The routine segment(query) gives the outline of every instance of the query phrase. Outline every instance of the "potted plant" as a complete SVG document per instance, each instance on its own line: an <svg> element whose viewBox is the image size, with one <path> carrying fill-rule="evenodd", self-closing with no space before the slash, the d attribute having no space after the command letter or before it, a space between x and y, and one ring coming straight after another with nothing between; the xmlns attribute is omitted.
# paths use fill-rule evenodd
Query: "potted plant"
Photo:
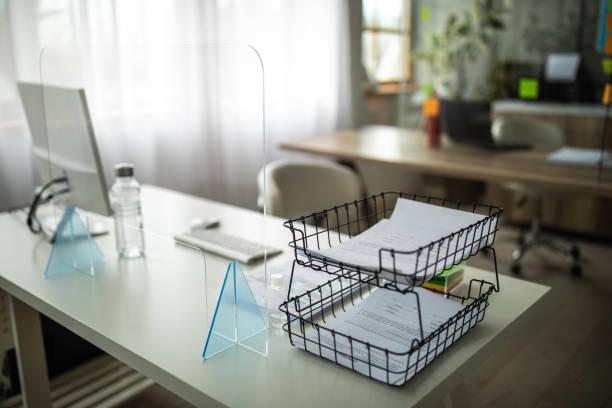
<svg viewBox="0 0 612 408"><path fill-rule="evenodd" d="M431 85L437 94L444 98L461 99L465 97L468 83L467 72L469 65L473 63L486 52L493 53L497 33L505 28L503 17L508 11L503 0L474 0L473 7L461 14L452 13L448 15L442 28L439 32L432 33L427 37L425 49L416 51L415 58L428 66L431 77ZM494 80L494 64L490 64L491 86L481 90L481 97L490 98L495 91L495 84L500 82ZM491 54L491 61L496 60Z"/></svg>

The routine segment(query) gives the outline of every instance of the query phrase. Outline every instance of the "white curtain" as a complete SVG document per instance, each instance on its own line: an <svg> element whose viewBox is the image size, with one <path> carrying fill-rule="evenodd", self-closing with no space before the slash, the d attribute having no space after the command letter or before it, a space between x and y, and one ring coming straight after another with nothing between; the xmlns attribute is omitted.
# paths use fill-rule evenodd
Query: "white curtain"
<svg viewBox="0 0 612 408"><path fill-rule="evenodd" d="M262 77L256 54L245 45L250 44L260 53L264 65L267 160L286 154L275 148L281 140L311 136L351 125L349 83L349 38L347 5L345 0L220 0L214 1L86 0L9 0L9 15L17 80L39 82L41 75L50 82L74 81L77 71L85 72L82 82L87 92L96 134L109 180L112 180L112 164L128 160L136 163L138 178L142 181L253 208L256 204L256 174L263 163L262 129ZM59 49L69 49L79 55L79 69L54 54ZM39 66L39 51L45 48L49 50ZM217 64L209 64L213 55L217 58Z"/></svg>

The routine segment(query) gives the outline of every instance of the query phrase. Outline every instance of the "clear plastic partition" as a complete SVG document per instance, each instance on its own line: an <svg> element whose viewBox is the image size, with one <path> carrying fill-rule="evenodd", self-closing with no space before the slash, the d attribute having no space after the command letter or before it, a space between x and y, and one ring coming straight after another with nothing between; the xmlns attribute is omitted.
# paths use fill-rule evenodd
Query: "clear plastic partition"
<svg viewBox="0 0 612 408"><path fill-rule="evenodd" d="M256 50L248 45L210 45L165 45L154 47L124 47L106 46L86 51L53 46L42 51L40 63L41 81L39 88L45 134L35 144L36 160L48 184L57 185L53 209L56 219L68 224L82 222L81 234L87 245L75 245L76 239L69 228L63 240L56 239L54 250L61 244L63 257L73 264L71 270L84 268L96 278L110 269L144 262L149 266L168 255L175 260L166 270L169 279L192 280L193 284L200 285L204 319L192 324L205 326L206 359L235 343L267 356L267 314L276 307L268 304L267 249L254 262L215 247L238 250L242 239L272 249L286 247L286 239L269 239L269 221L265 216L265 208L259 206L257 197L265 193L265 183L258 184L258 175L265 168L266 156L263 64ZM203 262L181 262L181 252L194 250ZM137 188L132 177L140 184L141 217L133 199ZM175 296L177 310L184 310L180 296ZM118 234L131 249L115 243ZM61 268L46 275L63 274Z"/></svg>

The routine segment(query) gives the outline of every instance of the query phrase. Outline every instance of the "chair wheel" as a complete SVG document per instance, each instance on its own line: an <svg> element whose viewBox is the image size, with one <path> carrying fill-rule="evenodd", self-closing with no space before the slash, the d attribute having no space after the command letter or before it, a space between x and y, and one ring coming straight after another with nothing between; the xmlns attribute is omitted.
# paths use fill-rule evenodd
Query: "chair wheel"
<svg viewBox="0 0 612 408"><path fill-rule="evenodd" d="M515 274L520 274L521 272L521 267L519 263L513 263L511 266L511 272Z"/></svg>
<svg viewBox="0 0 612 408"><path fill-rule="evenodd" d="M573 264L570 269L570 272L572 276L578 277L582 275L582 269L581 265L577 264Z"/></svg>
<svg viewBox="0 0 612 408"><path fill-rule="evenodd" d="M576 260L580 258L581 254L580 248L575 245L573 245L570 249L570 254L574 260Z"/></svg>

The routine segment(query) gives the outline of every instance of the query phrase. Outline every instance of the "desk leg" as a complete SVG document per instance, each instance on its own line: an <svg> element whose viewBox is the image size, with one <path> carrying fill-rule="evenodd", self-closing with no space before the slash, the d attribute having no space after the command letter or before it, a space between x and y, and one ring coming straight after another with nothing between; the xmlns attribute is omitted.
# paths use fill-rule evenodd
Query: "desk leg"
<svg viewBox="0 0 612 408"><path fill-rule="evenodd" d="M32 408L42 408L51 407L50 389L39 313L15 297L10 296L10 309L14 341L19 369L19 375L24 406Z"/></svg>

